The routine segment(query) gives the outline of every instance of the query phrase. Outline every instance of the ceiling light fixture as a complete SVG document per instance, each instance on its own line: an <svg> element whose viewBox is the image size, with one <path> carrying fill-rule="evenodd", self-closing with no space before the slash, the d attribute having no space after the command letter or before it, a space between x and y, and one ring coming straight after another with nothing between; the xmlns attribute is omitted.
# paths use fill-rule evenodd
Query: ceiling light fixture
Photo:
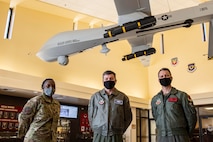
<svg viewBox="0 0 213 142"><path fill-rule="evenodd" d="M4 39L11 39L12 35L13 26L14 24L15 10L14 8L9 8L8 13L8 15L6 25L4 36Z"/></svg>
<svg viewBox="0 0 213 142"><path fill-rule="evenodd" d="M203 109L209 110L213 110L213 107L208 107L206 108Z"/></svg>

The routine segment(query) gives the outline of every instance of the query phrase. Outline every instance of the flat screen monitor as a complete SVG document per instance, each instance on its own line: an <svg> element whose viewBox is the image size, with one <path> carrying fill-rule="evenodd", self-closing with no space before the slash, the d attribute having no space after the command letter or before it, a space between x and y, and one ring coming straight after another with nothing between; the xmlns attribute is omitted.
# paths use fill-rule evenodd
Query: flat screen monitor
<svg viewBox="0 0 213 142"><path fill-rule="evenodd" d="M75 106L61 105L60 113L60 117L65 118L77 118L78 114L78 107Z"/></svg>

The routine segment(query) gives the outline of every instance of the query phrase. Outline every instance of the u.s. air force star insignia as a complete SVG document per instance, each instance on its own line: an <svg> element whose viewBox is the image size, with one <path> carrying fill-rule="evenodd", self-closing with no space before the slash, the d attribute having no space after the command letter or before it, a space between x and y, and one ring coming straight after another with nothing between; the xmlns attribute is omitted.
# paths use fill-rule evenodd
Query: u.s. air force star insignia
<svg viewBox="0 0 213 142"><path fill-rule="evenodd" d="M158 105L162 102L161 101L159 98L156 102L156 105Z"/></svg>

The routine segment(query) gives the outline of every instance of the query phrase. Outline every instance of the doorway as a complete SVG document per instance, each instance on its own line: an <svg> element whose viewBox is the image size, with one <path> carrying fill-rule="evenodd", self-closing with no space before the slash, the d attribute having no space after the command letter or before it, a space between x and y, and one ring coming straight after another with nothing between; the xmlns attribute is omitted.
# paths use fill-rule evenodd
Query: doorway
<svg viewBox="0 0 213 142"><path fill-rule="evenodd" d="M198 120L195 130L194 130L192 142L212 142L213 140L213 104L209 105L205 105L197 106Z"/></svg>

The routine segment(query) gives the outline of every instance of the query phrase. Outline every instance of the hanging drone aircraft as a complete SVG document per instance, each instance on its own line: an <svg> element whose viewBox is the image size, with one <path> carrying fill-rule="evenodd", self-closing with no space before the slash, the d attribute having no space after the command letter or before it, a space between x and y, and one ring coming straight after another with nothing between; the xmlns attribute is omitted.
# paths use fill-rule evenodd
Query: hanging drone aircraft
<svg viewBox="0 0 213 142"><path fill-rule="evenodd" d="M106 53L110 50L106 47L107 43L114 42L120 40L127 40L132 48L132 53L128 55L124 55L122 59L123 61L138 57L141 61L144 66L148 66L150 59L150 55L156 53L155 49L151 47L153 39L153 35L158 32L177 28L182 27L189 27L193 24L197 24L206 22L210 22L209 41L209 49L208 58L213 58L213 40L211 40L212 34L213 5L212 1L201 3L200 5L166 13L152 16L150 9L149 0L114 0L115 4L119 17L118 25L113 26L82 30L70 31L60 33L49 39L46 43L37 54L38 57L43 60L49 62L58 61L62 65L67 65L69 61L68 57L73 54L82 52L87 49L100 45L102 45L101 53Z"/></svg>

